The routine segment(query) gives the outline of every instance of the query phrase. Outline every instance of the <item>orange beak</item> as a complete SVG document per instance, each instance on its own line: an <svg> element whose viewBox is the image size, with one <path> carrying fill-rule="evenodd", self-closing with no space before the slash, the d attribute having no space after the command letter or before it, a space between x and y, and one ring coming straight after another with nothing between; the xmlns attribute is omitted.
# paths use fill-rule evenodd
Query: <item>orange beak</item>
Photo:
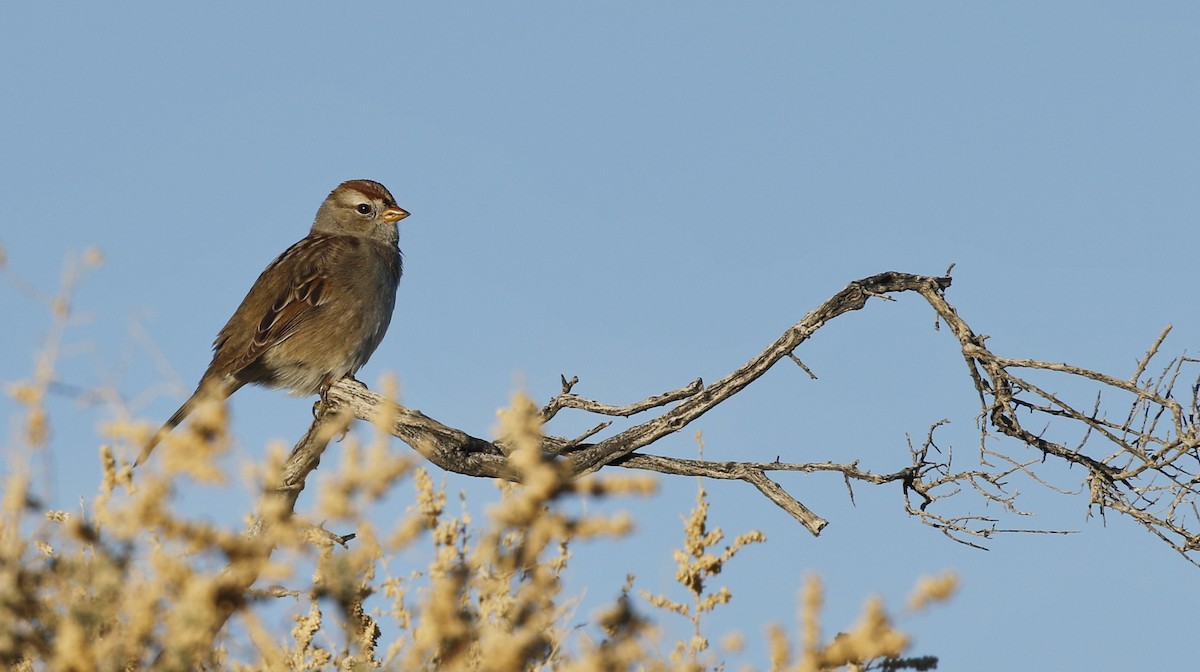
<svg viewBox="0 0 1200 672"><path fill-rule="evenodd" d="M410 212L398 207L389 207L380 215L383 220L390 222L396 222L409 216Z"/></svg>

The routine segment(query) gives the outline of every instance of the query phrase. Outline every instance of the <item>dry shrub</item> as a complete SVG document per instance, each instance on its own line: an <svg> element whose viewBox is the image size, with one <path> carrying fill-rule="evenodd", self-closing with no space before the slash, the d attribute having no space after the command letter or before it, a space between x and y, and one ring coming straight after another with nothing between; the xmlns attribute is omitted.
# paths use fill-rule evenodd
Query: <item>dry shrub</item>
<svg viewBox="0 0 1200 672"><path fill-rule="evenodd" d="M576 541L627 536L635 522L625 515L567 514L568 502L584 498L650 495L655 483L648 476L571 478L543 452L537 410L530 399L518 394L497 424L521 483L498 483L499 500L481 521L447 512L447 494L411 454L381 434L365 445L352 434L337 446L335 468L322 472L311 513L294 515L274 494L284 453L276 448L246 479L259 493L256 535L211 522L175 501L181 487L239 488L218 460L229 444L224 406L211 403L168 439L149 464L134 473L126 459L148 434L148 425L117 419L102 429L111 442L98 449L103 478L90 502L77 513L44 510L21 457L46 449L51 433L45 398L50 389L57 338L68 323L68 300L52 303L56 327L30 380L7 386L21 430L5 447L11 463L0 504L0 665L14 670L360 670L717 670L749 647L742 633L720 633L713 648L703 617L730 600L730 590L710 585L742 549L766 541L759 531L744 532L723 548L724 531L708 526L708 500L702 485L685 524L676 577L691 599L680 603L656 593L635 590L631 575L612 604L595 611L583 628L570 625L577 600L561 588ZM773 670L806 671L878 667L928 669L933 659L900 659L909 645L875 598L868 602L860 621L831 639L822 634L819 620L824 598L819 580L811 577L804 588L797 634L772 625L761 645ZM923 581L909 603L913 611L949 597L956 585L950 576ZM413 502L384 529L377 528L379 501L403 486L413 490ZM692 632L680 641L661 641L666 622L685 618ZM426 559L418 570L397 559L415 549ZM280 611L290 615L291 630L276 625ZM605 553L603 542L586 545L589 552ZM354 531L352 538L329 531L345 527Z"/></svg>

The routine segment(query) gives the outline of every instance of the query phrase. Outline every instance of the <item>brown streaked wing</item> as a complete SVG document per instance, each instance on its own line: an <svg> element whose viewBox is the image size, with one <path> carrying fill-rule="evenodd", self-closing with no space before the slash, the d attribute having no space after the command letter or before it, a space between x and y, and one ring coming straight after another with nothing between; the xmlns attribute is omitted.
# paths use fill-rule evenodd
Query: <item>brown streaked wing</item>
<svg viewBox="0 0 1200 672"><path fill-rule="evenodd" d="M281 255L263 274L287 277L289 281L259 320L253 336L242 352L231 358L228 374L233 375L254 363L264 352L290 338L312 309L322 304L327 298L327 263L354 242L334 236L309 236Z"/></svg>

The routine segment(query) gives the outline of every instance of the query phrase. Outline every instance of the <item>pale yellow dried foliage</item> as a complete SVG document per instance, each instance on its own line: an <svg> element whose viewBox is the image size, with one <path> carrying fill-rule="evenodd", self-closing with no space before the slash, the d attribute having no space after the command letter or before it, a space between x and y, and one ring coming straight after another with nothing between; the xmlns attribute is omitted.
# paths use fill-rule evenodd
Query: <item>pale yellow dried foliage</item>
<svg viewBox="0 0 1200 672"><path fill-rule="evenodd" d="M785 669L791 665L791 644L786 632L783 627L777 624L769 624L766 630L768 645L768 658L771 672L778 672Z"/></svg>
<svg viewBox="0 0 1200 672"><path fill-rule="evenodd" d="M375 434L375 442L387 446L390 441L390 429L396 420L400 401L399 384L395 376L391 374L384 374L376 387L376 392L391 403L378 404L375 408L371 423L378 430Z"/></svg>
<svg viewBox="0 0 1200 672"><path fill-rule="evenodd" d="M734 541L716 554L712 550L726 538L722 529L708 527L709 502L702 481L697 479L696 505L685 519L683 548L674 552L676 564L675 580L685 588L690 596L690 604L670 599L666 596L642 591L640 595L656 608L685 617L692 627L691 638L676 643L671 653L671 662L680 669L702 669L715 664L712 656L703 656L710 647L709 639L704 635L702 624L704 615L732 599L732 592L725 585L709 591L706 582L721 573L726 563L730 561L748 544L766 542L765 534L756 530L741 534ZM696 436L702 454L704 445L698 432Z"/></svg>
<svg viewBox="0 0 1200 672"><path fill-rule="evenodd" d="M94 247L89 247L84 250L82 257L83 262L88 266L97 267L103 263L104 259L102 251Z"/></svg>
<svg viewBox="0 0 1200 672"><path fill-rule="evenodd" d="M806 580L801 601L800 658L794 658L785 631L777 625L769 626L768 637L771 672L821 672L840 669L861 670L882 659L898 659L908 648L911 640L896 629L884 610L880 598L869 598L859 621L848 630L827 641L822 637L820 616L824 606L824 588L819 578L810 575Z"/></svg>
<svg viewBox="0 0 1200 672"><path fill-rule="evenodd" d="M261 657L260 665L255 666L260 669L275 670L287 669L284 662L286 653L274 640L273 636L256 613L251 610L244 610L239 615L239 619L247 635ZM230 662L230 666L233 670L249 672L255 668L235 660Z"/></svg>
<svg viewBox="0 0 1200 672"><path fill-rule="evenodd" d="M3 498L0 502L0 511L6 521L11 520L16 521L22 517L28 497L29 478L26 472L14 471L5 479Z"/></svg>
<svg viewBox="0 0 1200 672"><path fill-rule="evenodd" d="M824 594L823 585L818 577L811 575L806 580L802 595L802 611L800 616L803 629L802 636L803 654L806 659L816 658L821 642L820 614L824 606Z"/></svg>
<svg viewBox="0 0 1200 672"><path fill-rule="evenodd" d="M570 540L624 534L632 527L627 515L569 517L553 506L559 498L600 492L595 482L583 486L570 480L561 466L541 453L542 438L535 405L526 397L517 394L511 407L499 413L498 440L508 448L511 464L520 476L521 484L500 483L501 502L489 510L490 525L472 537L468 535L469 516L444 519L445 493L433 488L427 474L420 470L414 479L417 486L417 504L413 509L433 531L434 557L429 569L429 588L420 590L412 644L404 655L390 648L389 658L403 659L402 669L477 670L521 670L564 665L566 631L561 621L569 610L561 596L561 574L570 562ZM609 478L603 493L648 491L645 483L626 485ZM408 594L394 579L389 588L398 599ZM612 657L611 647L595 655Z"/></svg>
<svg viewBox="0 0 1200 672"><path fill-rule="evenodd" d="M931 605L949 600L957 590L958 584L958 576L952 572L946 572L940 575L921 577L908 599L908 608L914 611L922 611Z"/></svg>
<svg viewBox="0 0 1200 672"><path fill-rule="evenodd" d="M333 655L328 651L314 644L313 640L320 631L322 626L322 618L320 608L316 602L310 603L308 613L293 617L296 624L291 631L292 647L287 653L284 660L288 670L320 670L327 669L333 659Z"/></svg>
<svg viewBox="0 0 1200 672"><path fill-rule="evenodd" d="M54 522L65 522L71 519L70 513L61 510L49 510L44 513L47 520Z"/></svg>
<svg viewBox="0 0 1200 672"><path fill-rule="evenodd" d="M414 482L416 489L416 496L415 509L419 514L426 527L431 528L435 526L438 519L444 512L446 504L446 498L444 489L435 488L431 477L425 468L416 468L414 475Z"/></svg>
<svg viewBox="0 0 1200 672"><path fill-rule="evenodd" d="M626 496L630 495L643 496L653 495L657 490L657 481L652 475L639 475L635 474L615 477L596 475L589 476L575 482L572 487L575 493L594 497L609 496Z"/></svg>
<svg viewBox="0 0 1200 672"><path fill-rule="evenodd" d="M328 516L345 520L351 518L365 505L377 500L387 494L396 482L407 475L415 465L413 460L389 449L387 443L373 442L365 449L353 438L347 438L339 447L342 457L340 472L328 479L322 479L317 508ZM355 496L364 496L366 501L354 501Z"/></svg>
<svg viewBox="0 0 1200 672"><path fill-rule="evenodd" d="M50 430L46 410L44 406L44 387L19 383L10 386L9 393L14 400L28 407L24 422L25 432L24 439L30 447L36 448L45 444L49 437Z"/></svg>
<svg viewBox="0 0 1200 672"><path fill-rule="evenodd" d="M226 400L205 399L199 402L186 423L177 431L166 436L159 451L155 455L155 460L160 461L169 472L199 483L211 485L224 485L227 480L217 460L229 450L229 438L226 431L229 419Z"/></svg>

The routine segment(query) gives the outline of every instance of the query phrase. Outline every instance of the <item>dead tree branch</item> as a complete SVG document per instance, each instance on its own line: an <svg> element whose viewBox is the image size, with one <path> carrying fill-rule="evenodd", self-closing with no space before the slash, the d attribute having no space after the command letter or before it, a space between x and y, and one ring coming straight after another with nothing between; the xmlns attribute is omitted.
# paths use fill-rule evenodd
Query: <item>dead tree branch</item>
<svg viewBox="0 0 1200 672"><path fill-rule="evenodd" d="M1099 512L1115 511L1131 516L1188 558L1199 546L1195 475L1200 440L1191 421L1198 405L1194 395L1186 408L1175 399L1174 387L1190 358L1178 357L1156 378L1141 380L1167 334L1164 330L1127 379L1066 364L996 356L944 298L952 279L889 272L852 282L797 322L761 352L720 380L706 385L700 381L629 404L617 405L584 398L571 392L578 379L562 379L562 391L540 410L546 423L565 407L602 416L632 417L651 412L656 414L619 432L589 443L583 441L609 427L607 420L575 440L546 434L544 452L580 478L607 466L748 482L817 536L828 523L769 477L768 472L839 472L849 488L852 482L874 485L900 483L907 512L965 544L968 536L987 538L1004 531L993 518L978 516L944 516L930 511L932 505L968 489L1008 514L1022 515L1007 487L1008 478L1021 475L1053 488L1037 471L1049 462L1085 469L1082 483ZM858 464L704 461L649 455L639 451L685 427L749 385L782 359L798 360L793 352L828 322L848 312L862 309L872 297L889 299L906 291L921 295L956 338L982 407L980 468L958 471L951 468L952 451L935 447L933 427L921 448L910 448L911 463L899 471L880 474L861 469ZM376 421L441 469L471 476L517 480L503 445L477 438L389 401L353 380L343 380L329 390L323 413ZM292 505L324 447L319 416L308 436L293 451L283 489ZM1088 409L1079 408L1018 374L1031 369L1093 384L1097 401ZM1085 432L1077 444L1069 446L1026 428L1020 416L1054 422ZM1103 392L1132 395L1132 407L1116 421L1105 416L1098 401ZM1016 449L1008 449L998 442L1002 436L1016 440ZM1106 446L1102 451L1084 450L1099 440Z"/></svg>

